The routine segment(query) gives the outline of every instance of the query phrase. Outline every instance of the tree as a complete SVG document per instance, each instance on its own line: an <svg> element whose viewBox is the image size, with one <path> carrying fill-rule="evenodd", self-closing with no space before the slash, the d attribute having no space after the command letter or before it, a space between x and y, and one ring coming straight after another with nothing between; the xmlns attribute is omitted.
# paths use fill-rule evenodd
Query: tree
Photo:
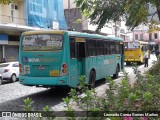
<svg viewBox="0 0 160 120"><path fill-rule="evenodd" d="M117 22L115 21L120 21L121 19L125 19L126 21L126 25L131 29L133 29L141 24L145 24L146 25L152 21L153 20L153 16L157 14L160 21L160 4L159 0L75 0L76 5L81 8L81 10L83 14L88 16L91 19L91 23L94 24L98 25L97 30L100 30L107 22L112 21ZM155 12L150 14L149 11L149 3L152 7L156 8L156 10ZM148 17L151 16L151 21L148 21Z"/></svg>
<svg viewBox="0 0 160 120"><path fill-rule="evenodd" d="M12 2L12 0L0 0L0 4L8 4Z"/></svg>

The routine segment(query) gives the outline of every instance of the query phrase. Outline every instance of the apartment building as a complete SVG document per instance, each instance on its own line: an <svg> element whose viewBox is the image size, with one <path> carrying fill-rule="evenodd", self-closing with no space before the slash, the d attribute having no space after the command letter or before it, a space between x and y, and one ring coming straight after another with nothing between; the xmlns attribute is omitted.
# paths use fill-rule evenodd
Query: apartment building
<svg viewBox="0 0 160 120"><path fill-rule="evenodd" d="M6 5L0 4L0 58L6 58L7 61L14 61L18 59L19 38L20 34L25 30L19 26L17 25L25 25L25 20L23 14L23 2L20 0L8 5Z"/></svg>
<svg viewBox="0 0 160 120"><path fill-rule="evenodd" d="M148 26L142 25L141 25L137 27L132 31L128 32L127 35L130 36L130 40L128 41L135 41L139 40L148 42L150 45L155 46L160 48L160 31L155 31L151 33L148 32L149 30ZM148 16L148 22L150 22L152 20L157 21L155 22L160 23L159 18L158 20L158 16L156 12L157 11L156 7L152 6L154 5L148 4L149 10L149 14L150 14L152 15ZM153 15L155 16L152 16Z"/></svg>
<svg viewBox="0 0 160 120"><path fill-rule="evenodd" d="M128 35L130 39L127 41L144 41L149 43L152 47L152 48L155 47L156 49L160 48L160 31L156 31L151 33L147 32L149 31L149 28L146 26L141 25L137 27L132 31L128 32L127 35Z"/></svg>
<svg viewBox="0 0 160 120"><path fill-rule="evenodd" d="M63 1L64 0L16 0L11 3L12 4L6 5L0 4L0 59L5 57L6 61L14 61L18 60L19 42L20 36L22 32L30 30L50 29L66 29L66 24L64 16Z"/></svg>
<svg viewBox="0 0 160 120"><path fill-rule="evenodd" d="M74 0L66 0L62 1L64 2L64 12L66 19L68 29L69 29L82 32L95 33L95 31L97 27L98 26L90 24L90 20L84 17L81 13L79 8L77 8L74 2ZM117 36L123 38L124 40L129 39L126 35L127 29L125 25L125 22L123 21L121 21L116 23L110 22L108 23L101 29L100 34L113 36ZM79 20L82 22L77 22L77 20Z"/></svg>

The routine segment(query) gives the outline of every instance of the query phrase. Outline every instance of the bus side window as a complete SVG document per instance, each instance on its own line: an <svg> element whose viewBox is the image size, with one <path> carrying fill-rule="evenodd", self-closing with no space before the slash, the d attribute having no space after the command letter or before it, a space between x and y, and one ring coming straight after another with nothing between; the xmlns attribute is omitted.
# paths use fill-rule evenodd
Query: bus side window
<svg viewBox="0 0 160 120"><path fill-rule="evenodd" d="M72 58L76 58L75 45L75 39L74 38L70 38L70 57Z"/></svg>
<svg viewBox="0 0 160 120"><path fill-rule="evenodd" d="M88 56L96 56L97 55L96 44L96 40L87 40L88 52Z"/></svg>
<svg viewBox="0 0 160 120"><path fill-rule="evenodd" d="M100 52L101 50L101 55L104 55L104 41L102 40L100 41L101 45Z"/></svg>
<svg viewBox="0 0 160 120"><path fill-rule="evenodd" d="M104 41L104 55L108 55L109 53L109 41Z"/></svg>
<svg viewBox="0 0 160 120"><path fill-rule="evenodd" d="M115 54L116 52L115 53L116 49L115 46L115 42L110 42L110 52L111 54Z"/></svg>
<svg viewBox="0 0 160 120"><path fill-rule="evenodd" d="M116 47L115 45L116 49L116 54L119 54L120 52L120 42L116 42Z"/></svg>
<svg viewBox="0 0 160 120"><path fill-rule="evenodd" d="M104 55L104 47L103 40L97 39L99 40L96 40L97 53L97 55Z"/></svg>

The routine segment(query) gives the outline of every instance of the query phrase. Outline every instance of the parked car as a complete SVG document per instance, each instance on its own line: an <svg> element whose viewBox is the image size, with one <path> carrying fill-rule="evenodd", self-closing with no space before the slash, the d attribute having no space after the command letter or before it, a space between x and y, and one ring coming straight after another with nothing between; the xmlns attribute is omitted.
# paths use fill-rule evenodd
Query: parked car
<svg viewBox="0 0 160 120"><path fill-rule="evenodd" d="M0 73L0 86L2 83L2 77Z"/></svg>
<svg viewBox="0 0 160 120"><path fill-rule="evenodd" d="M7 62L5 63L1 63L0 66L0 72L2 80L1 83L6 80L8 81L9 80L11 82L15 82L19 77L19 62Z"/></svg>

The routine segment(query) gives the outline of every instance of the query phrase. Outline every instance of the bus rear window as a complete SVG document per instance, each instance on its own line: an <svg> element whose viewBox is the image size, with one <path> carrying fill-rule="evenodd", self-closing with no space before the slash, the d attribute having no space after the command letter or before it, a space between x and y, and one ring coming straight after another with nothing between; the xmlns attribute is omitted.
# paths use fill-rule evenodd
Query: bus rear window
<svg viewBox="0 0 160 120"><path fill-rule="evenodd" d="M22 42L22 47L23 45L22 49L25 51L49 51L56 50L60 50L62 49L63 35L57 35L43 34L45 35L41 34L37 34L39 35L32 35L24 36Z"/></svg>

